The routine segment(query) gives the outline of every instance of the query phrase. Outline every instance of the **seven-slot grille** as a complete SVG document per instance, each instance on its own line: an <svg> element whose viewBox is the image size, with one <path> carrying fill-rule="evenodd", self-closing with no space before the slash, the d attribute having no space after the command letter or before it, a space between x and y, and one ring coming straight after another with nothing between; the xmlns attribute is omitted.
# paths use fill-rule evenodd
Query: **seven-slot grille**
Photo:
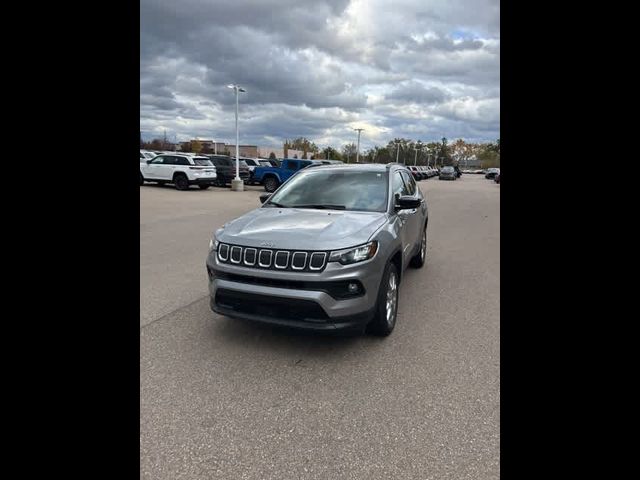
<svg viewBox="0 0 640 480"><path fill-rule="evenodd" d="M323 270L326 265L328 257L328 252L318 251L297 251L288 250L245 247L219 243L217 254L219 262L248 267L288 271L318 272Z"/></svg>

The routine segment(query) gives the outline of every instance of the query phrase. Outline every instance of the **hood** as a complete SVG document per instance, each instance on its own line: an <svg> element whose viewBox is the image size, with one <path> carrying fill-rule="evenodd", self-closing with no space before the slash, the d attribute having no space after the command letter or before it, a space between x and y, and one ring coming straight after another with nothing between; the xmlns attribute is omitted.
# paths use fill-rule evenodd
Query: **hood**
<svg viewBox="0 0 640 480"><path fill-rule="evenodd" d="M230 222L216 233L217 239L223 243L238 244L244 246L289 249L322 250L333 250L351 247L367 242L373 233L377 231L386 221L386 213L376 212L363 212L285 208L258 208Z"/></svg>

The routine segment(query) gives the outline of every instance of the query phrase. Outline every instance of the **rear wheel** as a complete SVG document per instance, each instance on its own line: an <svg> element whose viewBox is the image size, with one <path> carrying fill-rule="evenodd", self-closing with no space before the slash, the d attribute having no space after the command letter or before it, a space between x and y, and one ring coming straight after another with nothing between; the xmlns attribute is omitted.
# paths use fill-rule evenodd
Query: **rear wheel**
<svg viewBox="0 0 640 480"><path fill-rule="evenodd" d="M278 187L278 183L277 179L273 177L268 177L270 178L265 179L264 184L265 191L270 193L275 191Z"/></svg>
<svg viewBox="0 0 640 480"><path fill-rule="evenodd" d="M368 331L373 334L379 336L388 336L393 330L395 326L397 314L398 300L399 276L395 264L390 262L386 266L378 293L378 298L375 315L373 319L368 326Z"/></svg>
<svg viewBox="0 0 640 480"><path fill-rule="evenodd" d="M183 174L177 174L174 178L174 182L177 190L187 190L189 187L189 183L187 177Z"/></svg>
<svg viewBox="0 0 640 480"><path fill-rule="evenodd" d="M208 184L203 184L199 185L199 187L201 190L205 190L209 188L211 186Z"/></svg>

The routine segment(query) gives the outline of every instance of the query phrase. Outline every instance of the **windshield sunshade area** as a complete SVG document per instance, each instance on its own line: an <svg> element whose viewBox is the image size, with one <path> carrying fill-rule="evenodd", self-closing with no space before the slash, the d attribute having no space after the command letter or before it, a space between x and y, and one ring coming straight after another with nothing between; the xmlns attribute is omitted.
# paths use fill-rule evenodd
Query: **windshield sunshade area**
<svg viewBox="0 0 640 480"><path fill-rule="evenodd" d="M329 170L327 171L317 171L305 173L295 177L271 198L269 203L276 203L285 207L320 208L361 211L385 211L387 207L387 172L339 171Z"/></svg>

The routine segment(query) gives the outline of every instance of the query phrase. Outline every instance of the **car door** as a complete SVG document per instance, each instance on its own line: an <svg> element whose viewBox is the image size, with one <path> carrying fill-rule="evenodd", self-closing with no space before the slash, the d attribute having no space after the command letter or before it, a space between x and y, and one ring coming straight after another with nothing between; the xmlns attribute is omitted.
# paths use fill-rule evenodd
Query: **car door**
<svg viewBox="0 0 640 480"><path fill-rule="evenodd" d="M167 180L171 180L173 177L173 172L176 166L176 157L168 155L164 155L162 163L158 164L156 174L158 179Z"/></svg>
<svg viewBox="0 0 640 480"><path fill-rule="evenodd" d="M164 156L157 156L145 165L141 165L141 169L144 177L148 179L161 179L160 175L161 173L160 169L164 159Z"/></svg>
<svg viewBox="0 0 640 480"><path fill-rule="evenodd" d="M403 265L406 265L409 259L408 257L412 250L413 243L414 241L410 233L411 229L410 220L412 216L411 210L397 210L395 212L399 237L402 245L402 253ZM392 185L392 196L395 206L395 199L401 196L409 195L409 191L403 178L400 171L393 172L391 181Z"/></svg>
<svg viewBox="0 0 640 480"><path fill-rule="evenodd" d="M407 217L406 227L408 238L412 246L408 251L410 255L415 250L421 239L421 220L422 218L421 211L424 206L424 204L418 209L405 210ZM422 199L421 193L411 174L406 171L400 171L401 174L407 189L407 195Z"/></svg>

